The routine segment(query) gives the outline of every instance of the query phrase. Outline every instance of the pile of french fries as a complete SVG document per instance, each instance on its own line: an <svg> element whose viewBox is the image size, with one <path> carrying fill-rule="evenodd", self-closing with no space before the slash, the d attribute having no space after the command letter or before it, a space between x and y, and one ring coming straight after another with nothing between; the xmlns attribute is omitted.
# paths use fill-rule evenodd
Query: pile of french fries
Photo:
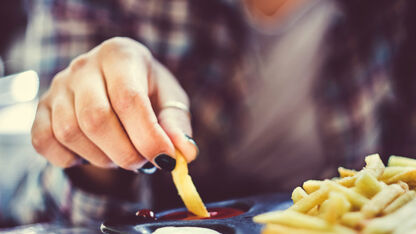
<svg viewBox="0 0 416 234"><path fill-rule="evenodd" d="M365 158L366 166L360 171L346 169L342 167L338 167L339 177L328 180L308 180L300 187L295 188L292 194L293 205L285 211L275 211L259 215L253 218L255 222L266 224L263 230L263 234L279 233L302 234L328 234L332 233L349 234L361 233L366 234L416 234L416 160L397 156L390 156L387 168L383 163L377 153Z"/></svg>

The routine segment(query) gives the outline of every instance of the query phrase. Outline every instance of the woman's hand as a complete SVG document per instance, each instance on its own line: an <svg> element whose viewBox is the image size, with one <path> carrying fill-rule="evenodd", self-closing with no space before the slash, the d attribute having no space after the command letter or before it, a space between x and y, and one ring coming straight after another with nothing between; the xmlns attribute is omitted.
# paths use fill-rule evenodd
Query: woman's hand
<svg viewBox="0 0 416 234"><path fill-rule="evenodd" d="M89 52L74 59L69 66L54 77L50 88L40 100L36 116L32 129L32 142L35 149L53 164L62 167L70 167L80 162L78 155L98 167L109 168L118 166L128 170L138 170L148 161L162 169L171 170L175 167L174 155L176 146L191 161L196 157L198 150L192 139L187 138L192 135L189 113L180 106L186 107L190 106L187 95L170 72L154 59L148 49L139 43L128 38L114 38L104 42ZM173 107L167 103L176 104L178 108Z"/></svg>

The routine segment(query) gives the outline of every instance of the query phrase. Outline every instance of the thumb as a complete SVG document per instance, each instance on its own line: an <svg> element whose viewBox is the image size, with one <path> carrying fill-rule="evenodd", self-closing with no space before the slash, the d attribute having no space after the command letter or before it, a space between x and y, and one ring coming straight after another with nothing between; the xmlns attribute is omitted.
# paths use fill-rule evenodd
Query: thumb
<svg viewBox="0 0 416 234"><path fill-rule="evenodd" d="M189 109L189 99L186 93L171 73L159 63L154 61L152 74L156 89L154 93L155 103L157 103L158 119L160 125L166 133L176 148L184 155L188 162L189 162L195 159L199 152L198 148L195 142L192 138L192 131L190 114Z"/></svg>

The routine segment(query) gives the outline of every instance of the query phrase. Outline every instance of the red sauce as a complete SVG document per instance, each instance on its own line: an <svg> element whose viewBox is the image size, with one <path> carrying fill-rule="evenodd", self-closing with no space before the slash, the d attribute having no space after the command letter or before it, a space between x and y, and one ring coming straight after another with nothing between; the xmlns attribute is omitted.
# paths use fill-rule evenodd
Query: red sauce
<svg viewBox="0 0 416 234"><path fill-rule="evenodd" d="M145 219L154 219L155 221L155 216L153 211L148 209L141 209L143 210L138 210L136 213L136 217L144 218Z"/></svg>
<svg viewBox="0 0 416 234"><path fill-rule="evenodd" d="M209 208L208 211L211 217L207 218L201 218L196 216L191 213L186 211L176 212L169 214L163 216L158 219L161 220L187 220L208 219L223 219L232 217L240 215L244 213L244 211L238 209L225 207L223 208Z"/></svg>

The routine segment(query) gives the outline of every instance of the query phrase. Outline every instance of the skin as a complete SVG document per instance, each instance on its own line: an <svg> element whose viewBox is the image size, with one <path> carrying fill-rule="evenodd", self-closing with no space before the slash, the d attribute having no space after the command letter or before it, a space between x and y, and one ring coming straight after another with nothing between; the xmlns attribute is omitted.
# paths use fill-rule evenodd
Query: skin
<svg viewBox="0 0 416 234"><path fill-rule="evenodd" d="M80 164L77 155L89 161L94 166L82 166L68 175L74 180L83 182L79 185L93 192L97 190L106 192L118 190L121 185L116 171L107 169L118 167L135 171L149 161L158 167L154 160L160 154L166 154L174 158L174 147L178 148L189 162L197 158L198 148L184 136L193 136L188 112L174 108L159 109L163 104L173 100L189 105L189 100L185 92L170 72L154 58L146 47L136 41L125 38L112 38L74 59L69 66L55 76L48 91L41 97L32 130L32 144L36 150L54 165L65 168ZM246 0L250 10L261 20L267 23L271 18L275 19L288 14L303 0Z"/></svg>
<svg viewBox="0 0 416 234"><path fill-rule="evenodd" d="M133 40L125 38L114 38L104 42L89 52L74 59L68 67L56 75L49 89L40 100L32 131L32 143L36 150L53 164L60 167L71 167L79 161L75 154L85 158L92 164L101 168L110 168L118 166L128 170L136 170L140 168L148 161L154 163L154 158L162 153L174 157L174 145L183 152L189 162L196 158L197 148L184 135L192 136L189 114L182 110L174 108L159 110L160 106L169 101L176 101L189 105L188 97L171 73L152 57L150 52L141 44Z"/></svg>

